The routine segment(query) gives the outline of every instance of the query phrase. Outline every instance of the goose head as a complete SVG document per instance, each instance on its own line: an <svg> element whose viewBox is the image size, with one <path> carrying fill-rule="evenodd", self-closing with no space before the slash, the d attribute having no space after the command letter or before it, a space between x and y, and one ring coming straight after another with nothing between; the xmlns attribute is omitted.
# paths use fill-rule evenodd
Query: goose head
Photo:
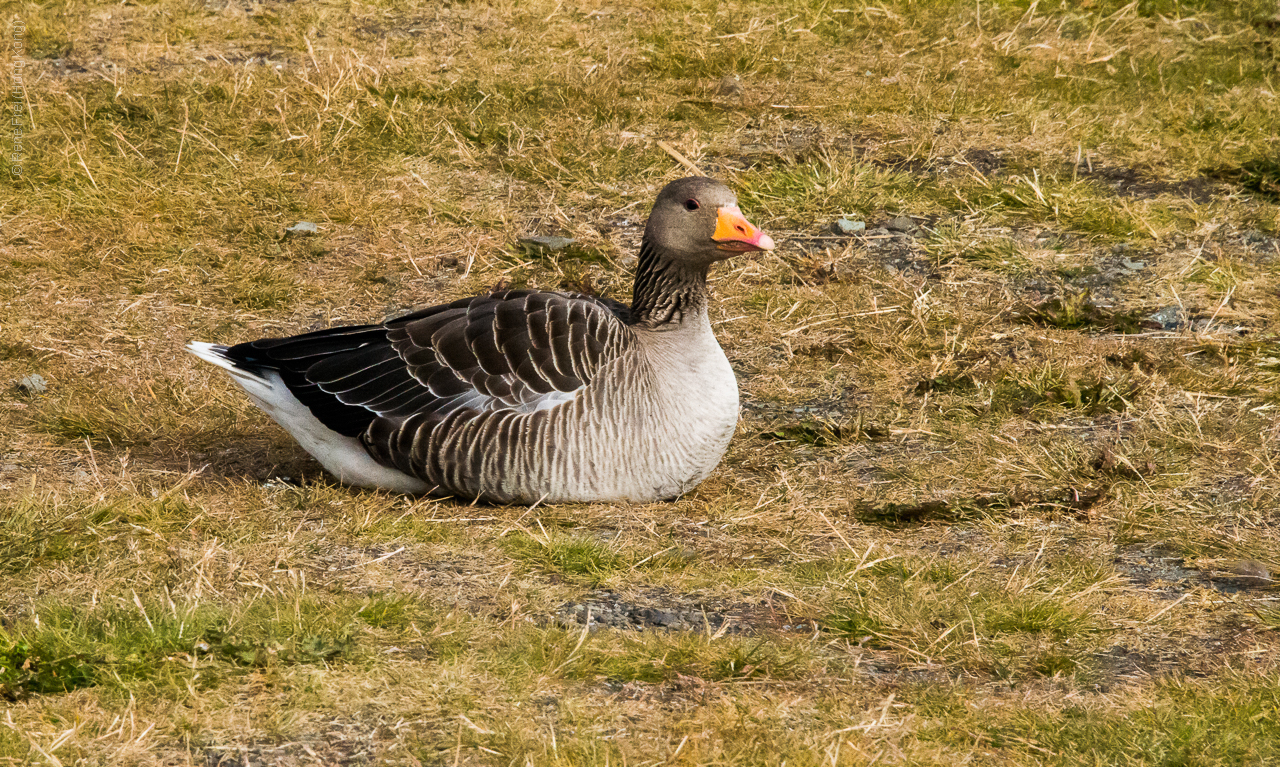
<svg viewBox="0 0 1280 767"><path fill-rule="evenodd" d="M722 183L706 177L688 177L670 183L660 193L651 212L645 232L645 240L668 259L698 267L742 253L774 249L773 239L747 221L739 208L735 194Z"/></svg>

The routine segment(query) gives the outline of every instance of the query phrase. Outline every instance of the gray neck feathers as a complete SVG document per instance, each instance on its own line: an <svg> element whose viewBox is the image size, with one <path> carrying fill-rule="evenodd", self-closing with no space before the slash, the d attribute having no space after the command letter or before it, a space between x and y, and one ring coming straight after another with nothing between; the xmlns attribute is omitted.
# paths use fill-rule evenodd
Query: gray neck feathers
<svg viewBox="0 0 1280 767"><path fill-rule="evenodd" d="M699 266L683 263L669 257L647 239L642 242L637 266L630 317L632 324L652 328L679 324L687 317L705 311L707 304L706 276L709 264Z"/></svg>

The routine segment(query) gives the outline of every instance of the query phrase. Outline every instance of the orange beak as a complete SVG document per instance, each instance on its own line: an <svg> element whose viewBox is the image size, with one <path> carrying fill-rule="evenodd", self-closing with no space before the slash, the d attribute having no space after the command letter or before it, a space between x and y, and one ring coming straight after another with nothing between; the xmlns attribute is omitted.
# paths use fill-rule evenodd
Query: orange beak
<svg viewBox="0 0 1280 767"><path fill-rule="evenodd" d="M773 249L775 245L771 237L764 233L748 222L736 206L725 206L718 209L717 225L711 239L718 243L717 249L731 253L740 253Z"/></svg>

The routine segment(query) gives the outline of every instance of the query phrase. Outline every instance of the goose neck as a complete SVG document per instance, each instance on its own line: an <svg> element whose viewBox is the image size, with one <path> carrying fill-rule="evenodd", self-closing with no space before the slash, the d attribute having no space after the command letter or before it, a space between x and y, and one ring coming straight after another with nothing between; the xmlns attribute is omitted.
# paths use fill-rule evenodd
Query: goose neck
<svg viewBox="0 0 1280 767"><path fill-rule="evenodd" d="M697 265L673 258L646 239L642 244L637 266L631 310L631 323L656 330L680 325L706 314L707 302L706 276L709 264Z"/></svg>

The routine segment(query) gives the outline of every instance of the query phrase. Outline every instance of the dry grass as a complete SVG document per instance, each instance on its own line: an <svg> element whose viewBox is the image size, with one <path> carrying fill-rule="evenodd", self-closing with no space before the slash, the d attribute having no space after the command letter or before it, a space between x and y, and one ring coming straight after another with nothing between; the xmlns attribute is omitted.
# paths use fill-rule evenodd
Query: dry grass
<svg viewBox="0 0 1280 767"><path fill-rule="evenodd" d="M7 22L10 43L19 18L23 75L23 171L0 194L0 764L1249 764L1280 760L1280 608L1276 608L1280 270L1279 53L1274 3L1156 0L1077 3L804 2L205 4L23 4ZM724 465L694 494L670 505L501 508L402 498L338 487L217 372L181 353L187 339L231 341L376 318L507 282L625 296L646 206L663 183L685 173L658 141L739 189L744 211L782 243L775 255L729 263L714 274L716 330L741 380L744 419ZM568 234L579 242L569 253L537 254L516 245L528 234ZM830 233L839 216L868 223L856 237ZM314 238L285 235L298 220L320 225ZM33 373L49 382L43 393L16 385Z"/></svg>

